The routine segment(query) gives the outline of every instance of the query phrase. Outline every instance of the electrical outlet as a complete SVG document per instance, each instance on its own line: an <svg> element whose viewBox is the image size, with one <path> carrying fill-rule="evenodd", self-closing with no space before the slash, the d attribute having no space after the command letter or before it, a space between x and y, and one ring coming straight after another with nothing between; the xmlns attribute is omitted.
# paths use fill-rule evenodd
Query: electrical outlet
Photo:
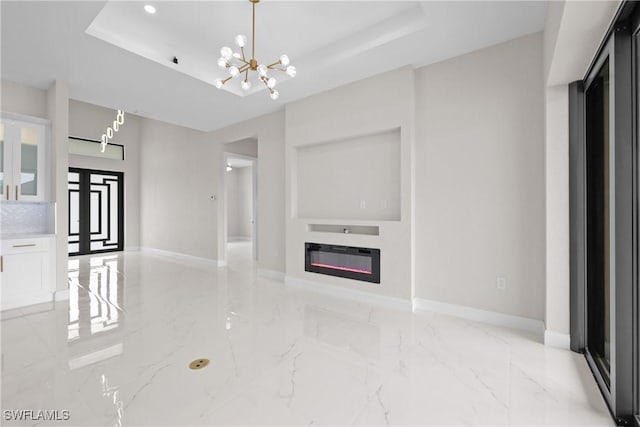
<svg viewBox="0 0 640 427"><path fill-rule="evenodd" d="M506 279L503 277L497 277L496 281L496 285L497 289L501 290L505 290L506 288Z"/></svg>

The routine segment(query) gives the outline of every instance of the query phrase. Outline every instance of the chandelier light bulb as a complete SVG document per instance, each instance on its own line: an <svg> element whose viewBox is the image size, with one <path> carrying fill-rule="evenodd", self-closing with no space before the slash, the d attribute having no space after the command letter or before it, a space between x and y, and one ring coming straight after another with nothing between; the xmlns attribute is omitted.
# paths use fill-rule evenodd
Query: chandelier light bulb
<svg viewBox="0 0 640 427"><path fill-rule="evenodd" d="M271 89L273 89L275 86L277 82L275 78L271 77L267 79L267 87Z"/></svg>
<svg viewBox="0 0 640 427"><path fill-rule="evenodd" d="M279 92L276 90L272 90L270 94L271 99L273 100L277 100L279 96Z"/></svg>
<svg viewBox="0 0 640 427"><path fill-rule="evenodd" d="M296 67L291 65L286 68L286 73L292 78L296 76L297 72Z"/></svg>
<svg viewBox="0 0 640 427"><path fill-rule="evenodd" d="M220 52L222 57L227 60L231 59L233 53L232 49L226 46L220 50Z"/></svg>
<svg viewBox="0 0 640 427"><path fill-rule="evenodd" d="M284 66L286 67L287 66L290 64L290 60L288 56L285 54L284 54L280 56L280 63Z"/></svg>
<svg viewBox="0 0 640 427"><path fill-rule="evenodd" d="M247 80L245 80L241 82L241 88L245 91L249 90L251 86L251 82Z"/></svg>
<svg viewBox="0 0 640 427"><path fill-rule="evenodd" d="M214 84L217 89L221 89L223 87L223 83L221 79L219 78L217 78Z"/></svg>
<svg viewBox="0 0 640 427"><path fill-rule="evenodd" d="M234 66L229 67L229 74L233 77L235 77L239 75L239 69L237 66L233 65Z"/></svg>
<svg viewBox="0 0 640 427"><path fill-rule="evenodd" d="M220 68L226 68L228 64L226 59L222 57L218 59L217 63Z"/></svg>
<svg viewBox="0 0 640 427"><path fill-rule="evenodd" d="M237 46L241 47L241 48L245 46L247 42L247 37L244 35L240 34L235 37L235 42Z"/></svg>
<svg viewBox="0 0 640 427"><path fill-rule="evenodd" d="M267 68L264 64L260 64L257 68L257 69L259 76L264 77L267 75Z"/></svg>
<svg viewBox="0 0 640 427"><path fill-rule="evenodd" d="M236 52L234 52L232 56L233 56L233 58L237 59L241 59L242 57L242 55L240 53Z"/></svg>

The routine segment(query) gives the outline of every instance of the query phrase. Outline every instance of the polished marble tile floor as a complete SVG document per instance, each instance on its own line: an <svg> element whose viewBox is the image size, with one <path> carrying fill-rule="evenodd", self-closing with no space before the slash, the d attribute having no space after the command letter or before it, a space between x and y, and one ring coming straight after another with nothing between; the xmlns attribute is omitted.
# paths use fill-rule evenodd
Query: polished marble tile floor
<svg viewBox="0 0 640 427"><path fill-rule="evenodd" d="M1 381L3 425L239 425L538 425L613 426L608 412L582 356L567 351L546 347L526 333L430 313L410 313L336 298L257 277L247 244L235 243L230 246L229 267L218 269L155 255L132 252L70 259L70 298L67 302L2 312L2 366ZM70 411L67 421L7 421L7 410L42 410ZM189 370L190 361L207 357L212 363L200 371Z"/></svg>

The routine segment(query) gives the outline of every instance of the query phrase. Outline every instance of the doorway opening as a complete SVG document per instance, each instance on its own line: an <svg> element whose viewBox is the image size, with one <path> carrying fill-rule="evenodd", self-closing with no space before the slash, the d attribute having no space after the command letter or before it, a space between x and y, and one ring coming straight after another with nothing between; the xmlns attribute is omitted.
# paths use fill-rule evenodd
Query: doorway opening
<svg viewBox="0 0 640 427"><path fill-rule="evenodd" d="M249 155L226 152L224 158L225 176L224 180L225 194L225 211L224 244L226 252L226 259L246 259L256 261L258 256L257 243L257 158Z"/></svg>
<svg viewBox="0 0 640 427"><path fill-rule="evenodd" d="M68 177L68 204L69 220L68 251L70 256L108 252L122 251L124 244L124 174L120 172L105 171L75 168L69 168Z"/></svg>

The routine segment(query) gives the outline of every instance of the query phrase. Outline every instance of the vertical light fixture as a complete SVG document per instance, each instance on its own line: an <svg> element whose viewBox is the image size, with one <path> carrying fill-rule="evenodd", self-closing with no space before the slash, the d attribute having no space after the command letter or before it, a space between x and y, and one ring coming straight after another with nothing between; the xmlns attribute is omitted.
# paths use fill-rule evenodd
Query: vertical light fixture
<svg viewBox="0 0 640 427"><path fill-rule="evenodd" d="M124 122L124 110L117 110L116 118L113 122L111 126L106 129L105 133L102 134L101 141L101 152L105 152L105 150L107 145Z"/></svg>

